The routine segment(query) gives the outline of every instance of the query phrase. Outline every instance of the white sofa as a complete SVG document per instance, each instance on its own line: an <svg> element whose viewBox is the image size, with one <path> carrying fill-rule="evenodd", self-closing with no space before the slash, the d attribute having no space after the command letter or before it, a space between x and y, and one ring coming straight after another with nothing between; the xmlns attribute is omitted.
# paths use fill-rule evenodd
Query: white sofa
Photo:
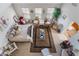
<svg viewBox="0 0 79 59"><path fill-rule="evenodd" d="M33 42L32 37L30 37L27 33L29 25L30 26L32 26L32 24L29 24L25 25L18 25L20 29L20 33L17 35L13 37L12 38L9 34L9 41L14 42ZM31 29L31 31L32 31L32 30Z"/></svg>

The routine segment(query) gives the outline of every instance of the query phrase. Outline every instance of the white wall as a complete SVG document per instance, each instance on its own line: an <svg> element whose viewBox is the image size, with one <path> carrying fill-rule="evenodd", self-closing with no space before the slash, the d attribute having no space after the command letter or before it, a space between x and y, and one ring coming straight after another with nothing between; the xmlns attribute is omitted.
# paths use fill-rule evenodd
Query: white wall
<svg viewBox="0 0 79 59"><path fill-rule="evenodd" d="M76 7L71 4L63 4L61 8L62 12L62 16L60 17L59 22L63 24L64 26L63 30L66 30L69 26L72 21L74 21L78 23L79 25L79 5L78 3ZM63 14L64 16L65 14L66 18L65 20L63 19L62 19Z"/></svg>
<svg viewBox="0 0 79 59"><path fill-rule="evenodd" d="M79 23L79 4L76 5L78 6L74 6L71 4L64 4L62 7L62 9L63 13L67 15L70 19L71 20L76 22Z"/></svg>
<svg viewBox="0 0 79 59"><path fill-rule="evenodd" d="M13 16L17 14L15 12L11 5L10 3L10 5L6 4L0 4L0 7L4 7L0 10L0 17L4 16L5 19L9 18L7 19L9 19L7 28L4 28L3 32L0 33L0 48L4 46L8 43L8 41L6 37L7 33L6 35L7 32L10 28L12 24L14 24ZM5 8L6 5L7 8Z"/></svg>
<svg viewBox="0 0 79 59"><path fill-rule="evenodd" d="M6 9L12 4L8 3L0 3L0 16L4 14L5 9ZM2 12L3 12L3 13L2 14Z"/></svg>
<svg viewBox="0 0 79 59"><path fill-rule="evenodd" d="M58 21L59 24L63 24L63 29L62 27L61 32L64 32L69 26L72 21L71 20L70 21L68 17L65 19L63 19L62 15L61 15Z"/></svg>
<svg viewBox="0 0 79 59"><path fill-rule="evenodd" d="M71 18L69 17L69 14L66 14L65 10L67 11L66 9L68 9L66 8L65 10L62 10L62 13L61 16L59 17L59 19L58 19L58 23L63 24L62 32L64 32L66 29L68 29L69 26L71 25L72 21ZM66 17L65 19L63 17L65 15Z"/></svg>

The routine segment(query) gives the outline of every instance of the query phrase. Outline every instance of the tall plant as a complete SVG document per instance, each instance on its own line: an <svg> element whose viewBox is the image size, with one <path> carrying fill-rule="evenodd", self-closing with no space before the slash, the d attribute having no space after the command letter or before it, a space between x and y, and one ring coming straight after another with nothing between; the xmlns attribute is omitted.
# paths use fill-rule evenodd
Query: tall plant
<svg viewBox="0 0 79 59"><path fill-rule="evenodd" d="M61 13L61 9L59 8L55 8L53 15L54 19L57 21Z"/></svg>

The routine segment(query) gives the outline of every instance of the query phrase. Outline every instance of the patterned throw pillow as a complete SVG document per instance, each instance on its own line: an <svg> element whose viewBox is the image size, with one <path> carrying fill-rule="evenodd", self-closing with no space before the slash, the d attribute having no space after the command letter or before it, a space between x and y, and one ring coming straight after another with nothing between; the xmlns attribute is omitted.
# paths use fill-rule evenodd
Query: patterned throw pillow
<svg viewBox="0 0 79 59"><path fill-rule="evenodd" d="M27 33L30 37L31 36L31 32L32 26L30 26L31 27L28 27Z"/></svg>

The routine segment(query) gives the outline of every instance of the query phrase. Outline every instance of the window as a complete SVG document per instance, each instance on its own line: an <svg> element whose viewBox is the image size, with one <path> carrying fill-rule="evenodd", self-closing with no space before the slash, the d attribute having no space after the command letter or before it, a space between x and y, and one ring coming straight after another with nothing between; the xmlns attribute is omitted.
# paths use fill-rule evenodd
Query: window
<svg viewBox="0 0 79 59"><path fill-rule="evenodd" d="M24 17L26 20L32 18L30 16L30 12L29 8L22 8L22 11L24 15Z"/></svg>
<svg viewBox="0 0 79 59"><path fill-rule="evenodd" d="M30 8L22 8L22 12L28 14L30 14L29 9Z"/></svg>
<svg viewBox="0 0 79 59"><path fill-rule="evenodd" d="M42 8L35 8L35 16L39 16L37 17L42 18L41 15L42 17Z"/></svg>
<svg viewBox="0 0 79 59"><path fill-rule="evenodd" d="M47 8L47 18L50 19L52 18L54 10L54 8Z"/></svg>

